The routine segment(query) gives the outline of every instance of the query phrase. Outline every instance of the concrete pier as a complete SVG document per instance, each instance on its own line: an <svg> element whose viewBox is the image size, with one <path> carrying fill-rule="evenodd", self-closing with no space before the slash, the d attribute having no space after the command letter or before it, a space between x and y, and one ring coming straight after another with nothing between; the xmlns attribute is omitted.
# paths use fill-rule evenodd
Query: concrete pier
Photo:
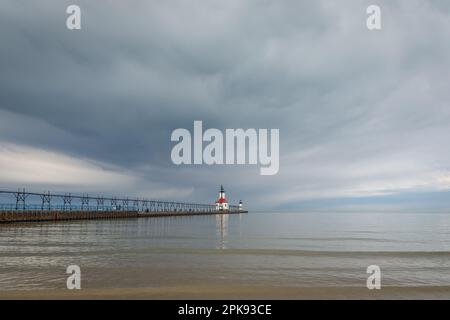
<svg viewBox="0 0 450 320"><path fill-rule="evenodd" d="M66 211L26 210L24 211L0 211L0 223L28 222L51 221L83 220L115 219L124 218L146 218L153 217L176 216L212 215L221 214L232 214L247 213L247 211L215 211L211 212L199 211L168 211L150 212L128 211Z"/></svg>
<svg viewBox="0 0 450 320"><path fill-rule="evenodd" d="M207 215L228 214L233 214L248 213L248 211L245 211L242 210L238 211L222 211L204 212L200 211L178 212L148 212L150 213L140 212L137 217L153 217L174 216L186 216L203 215Z"/></svg>

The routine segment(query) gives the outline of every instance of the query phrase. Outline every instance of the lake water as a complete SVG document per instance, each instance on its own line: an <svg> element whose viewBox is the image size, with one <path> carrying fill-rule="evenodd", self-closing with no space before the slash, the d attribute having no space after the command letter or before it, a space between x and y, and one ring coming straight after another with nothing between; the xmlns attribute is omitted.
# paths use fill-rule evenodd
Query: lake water
<svg viewBox="0 0 450 320"><path fill-rule="evenodd" d="M66 289L66 266L75 264L81 267L83 288L131 288L186 285L258 285L280 287L366 287L366 267L377 264L382 270L382 286L450 286L450 214L338 213L254 213L249 214L83 221L31 224L0 225L0 290Z"/></svg>

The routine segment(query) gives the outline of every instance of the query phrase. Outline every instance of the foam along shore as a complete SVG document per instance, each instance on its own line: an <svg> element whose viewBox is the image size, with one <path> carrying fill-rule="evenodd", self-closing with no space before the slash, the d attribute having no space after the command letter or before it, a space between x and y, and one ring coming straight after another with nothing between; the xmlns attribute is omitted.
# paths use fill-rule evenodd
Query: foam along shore
<svg viewBox="0 0 450 320"><path fill-rule="evenodd" d="M25 222L54 221L81 220L117 219L124 218L146 218L153 217L176 216L212 215L221 214L234 214L247 213L248 211L241 210L219 211L170 211L146 212L132 211L44 211L35 211L27 210L25 211L0 211L0 223Z"/></svg>

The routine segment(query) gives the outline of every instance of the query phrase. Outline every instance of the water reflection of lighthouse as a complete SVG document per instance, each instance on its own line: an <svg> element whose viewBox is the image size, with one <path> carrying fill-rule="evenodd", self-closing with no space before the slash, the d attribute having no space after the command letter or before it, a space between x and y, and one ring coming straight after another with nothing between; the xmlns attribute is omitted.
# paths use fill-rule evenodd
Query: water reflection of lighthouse
<svg viewBox="0 0 450 320"><path fill-rule="evenodd" d="M217 214L216 217L216 231L217 235L220 240L218 248L222 249L226 249L227 238L228 234L228 221L229 215L227 214Z"/></svg>

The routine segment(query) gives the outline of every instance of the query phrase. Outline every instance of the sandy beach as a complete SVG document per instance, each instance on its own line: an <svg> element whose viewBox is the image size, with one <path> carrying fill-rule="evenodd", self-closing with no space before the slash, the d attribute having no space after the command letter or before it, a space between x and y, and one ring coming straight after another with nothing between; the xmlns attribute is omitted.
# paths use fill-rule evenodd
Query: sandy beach
<svg viewBox="0 0 450 320"><path fill-rule="evenodd" d="M68 290L4 291L0 293L0 299L55 299L59 300L84 299L170 299L182 300L191 299L197 300L222 299L300 299L349 299L353 300L368 299L450 299L450 287L386 287L379 290L369 290L365 288L347 287L296 288L292 287L263 287L257 286L253 287L243 286L208 287L194 286L173 286L175 287L141 288L88 289Z"/></svg>

